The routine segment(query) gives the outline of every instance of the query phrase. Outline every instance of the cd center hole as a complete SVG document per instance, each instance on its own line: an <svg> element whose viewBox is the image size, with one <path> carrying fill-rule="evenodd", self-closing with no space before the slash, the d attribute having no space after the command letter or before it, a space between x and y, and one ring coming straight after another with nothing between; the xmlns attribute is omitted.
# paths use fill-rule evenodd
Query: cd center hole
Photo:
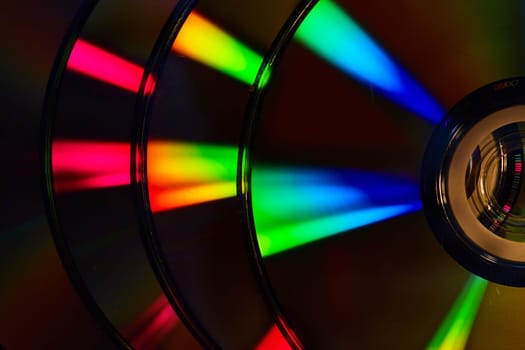
<svg viewBox="0 0 525 350"><path fill-rule="evenodd" d="M471 209L480 222L491 232L501 237L514 241L525 242L525 181L523 181L523 169L525 134L525 121L506 125L496 130L482 140L472 153L468 163L465 178L465 191Z"/></svg>

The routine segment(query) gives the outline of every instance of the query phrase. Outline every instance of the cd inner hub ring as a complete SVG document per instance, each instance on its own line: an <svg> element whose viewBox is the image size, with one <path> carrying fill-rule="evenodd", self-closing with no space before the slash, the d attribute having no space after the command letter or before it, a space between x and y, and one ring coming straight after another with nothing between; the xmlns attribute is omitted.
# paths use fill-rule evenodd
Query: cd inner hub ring
<svg viewBox="0 0 525 350"><path fill-rule="evenodd" d="M448 171L443 179L446 184L441 195L447 198L450 209L462 231L475 244L491 255L511 261L525 262L525 246L522 242L525 238L525 211L521 209L522 194L521 187L525 185L522 180L523 135L519 130L525 126L525 106L514 106L493 113L483 119L467 132L459 143L452 157Z"/></svg>
<svg viewBox="0 0 525 350"><path fill-rule="evenodd" d="M469 270L494 282L516 286L525 286L525 182L523 165L525 144L525 79L515 78L486 86L465 97L448 113L436 129L427 147L422 170L422 195L425 214L436 237L453 258Z"/></svg>

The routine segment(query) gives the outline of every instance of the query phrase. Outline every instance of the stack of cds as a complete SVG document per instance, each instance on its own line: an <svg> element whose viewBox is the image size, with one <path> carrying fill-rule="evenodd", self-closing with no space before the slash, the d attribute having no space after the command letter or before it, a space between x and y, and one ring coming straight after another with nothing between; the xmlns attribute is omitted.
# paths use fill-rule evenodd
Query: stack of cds
<svg viewBox="0 0 525 350"><path fill-rule="evenodd" d="M0 312L0 349L46 348L163 350L232 349L263 350L320 349L518 349L525 341L525 292L525 186L522 166L525 153L524 6L518 1L454 2L319 0L187 0L75 1L65 6L54 0L46 6L30 0L28 6L6 4L5 55L1 60L5 142L2 153L4 183L0 240L1 265Z"/></svg>

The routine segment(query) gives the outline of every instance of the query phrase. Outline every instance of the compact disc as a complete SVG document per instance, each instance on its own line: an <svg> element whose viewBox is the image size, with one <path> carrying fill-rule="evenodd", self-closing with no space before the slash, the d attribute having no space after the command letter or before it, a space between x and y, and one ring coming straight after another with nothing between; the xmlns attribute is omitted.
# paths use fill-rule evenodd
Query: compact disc
<svg viewBox="0 0 525 350"><path fill-rule="evenodd" d="M250 233L259 252L260 277L268 283L274 307L290 325L304 348L327 349L367 348L412 349L514 348L525 341L519 325L523 322L522 307L523 290L499 284L503 279L484 279L495 275L455 261L442 247L431 230L441 230L423 214L433 209L423 203L420 188L423 161L433 132L439 133L435 142L444 148L461 128L441 120L458 101L488 83L493 92L511 89L523 74L522 23L523 8L519 2L458 3L450 1L423 4L413 0L372 2L320 0L303 11L275 44L259 86L259 93L253 98L246 129L243 165L240 172ZM462 166L443 175L443 181L461 185L462 197L477 163L485 170L472 180L491 183L481 187L491 198L506 194L508 198L518 198L521 164L510 156L521 152L519 126L503 129L504 125L489 124L489 130L472 128L478 136L464 144L468 156L451 162ZM496 144L499 154L490 167L476 161L476 145ZM425 203L438 201L437 189L442 183L436 180L425 194ZM469 98L461 120L471 121L477 105ZM503 116L512 124L523 120L523 114L515 108ZM492 94L483 104L492 106L486 115L503 108ZM455 217L469 209L464 202L453 200ZM437 153L427 161L439 167L444 154ZM447 187L449 198L454 198L459 185ZM501 212L514 210L501 199ZM515 261L517 256L499 252L505 259ZM505 135L503 143L492 135ZM485 212L488 201L478 203Z"/></svg>
<svg viewBox="0 0 525 350"><path fill-rule="evenodd" d="M172 309L155 277L142 244L130 172L132 139L134 127L136 101L145 65L156 41L177 1L162 2L153 7L139 1L103 1L84 8L70 28L70 34L66 36L63 51L59 52L54 73L50 80L43 132L45 132L44 157L49 215L57 247L72 281L101 327L106 329L121 347L138 349L201 348Z"/></svg>
<svg viewBox="0 0 525 350"><path fill-rule="evenodd" d="M138 178L142 180L141 194L144 202L145 224L149 251L154 253L158 273L174 304L202 337L206 347L226 349L262 349L289 348L285 333L281 334L283 327L263 297L244 231L236 184L237 165L242 122L254 83L262 65L263 58L296 5L296 1L252 1L243 3L236 1L202 1L192 7L171 34L173 41L161 43L157 61L152 63L151 74L155 83L155 92L143 100L144 120L137 144Z"/></svg>
<svg viewBox="0 0 525 350"><path fill-rule="evenodd" d="M525 135L524 8L520 1L455 2L324 0L239 0L75 1L63 5L53 0L46 6L27 0L21 6L7 1L0 14L5 54L1 57L4 146L1 151L5 178L2 199L0 313L9 316L0 329L0 348L63 348L208 349L516 349L525 344L523 307L525 278L525 203L523 173ZM68 276L80 297L76 297L59 264L51 235ZM78 299L91 311L92 321Z"/></svg>

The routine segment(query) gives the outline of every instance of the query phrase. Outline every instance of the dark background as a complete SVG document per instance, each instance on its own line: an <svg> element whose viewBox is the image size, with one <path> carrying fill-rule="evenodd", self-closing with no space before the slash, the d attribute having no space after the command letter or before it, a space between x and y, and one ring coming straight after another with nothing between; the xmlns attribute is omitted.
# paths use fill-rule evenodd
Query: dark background
<svg viewBox="0 0 525 350"><path fill-rule="evenodd" d="M61 349L65 348L86 349L110 349L114 347L108 337L96 324L76 293L65 272L56 251L48 226L41 189L40 146L41 111L48 79L56 54L68 27L81 1L48 0L44 1L29 0L24 2L4 1L0 3L0 97L1 104L0 149L1 168L0 221L0 348L9 350L18 349Z"/></svg>

